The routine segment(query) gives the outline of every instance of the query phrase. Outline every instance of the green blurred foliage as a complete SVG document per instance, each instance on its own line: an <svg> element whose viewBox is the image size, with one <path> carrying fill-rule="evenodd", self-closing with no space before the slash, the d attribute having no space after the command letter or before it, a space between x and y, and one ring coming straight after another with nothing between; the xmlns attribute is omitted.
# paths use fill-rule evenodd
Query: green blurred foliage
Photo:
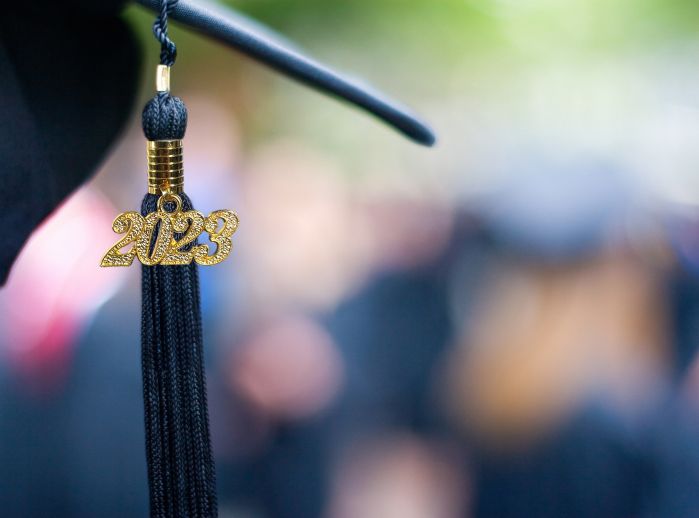
<svg viewBox="0 0 699 518"><path fill-rule="evenodd" d="M699 3L693 0L366 0L335 0L330 2L319 0L239 0L226 3L310 43L316 38L378 37L402 43L410 49L417 44L444 51L437 58L447 57L459 47L475 51L508 50L507 34L513 31L526 33L544 43L608 51L615 48L642 47L685 36L694 37L699 19Z"/></svg>
<svg viewBox="0 0 699 518"><path fill-rule="evenodd" d="M323 62L364 79L416 109L435 125L441 138L440 149L427 160L424 150L405 143L380 125L283 78L235 52L173 25L172 34L181 52L173 79L175 87L212 99L234 116L248 150L279 138L296 140L341 162L341 169L354 179L362 175L394 175L396 185L404 185L404 171L414 174L408 185L422 179L436 185L467 182L462 178L493 177L497 157L508 154L504 142L521 140L526 145L538 142L548 150L596 147L606 153L643 120L650 121L650 109L662 95L669 95L667 102L682 103L659 84L668 68L687 70L697 47L699 28L699 3L695 0L228 0L224 3L278 31ZM154 14L134 6L127 13L143 39L150 66L157 58L157 45L149 32Z"/></svg>
<svg viewBox="0 0 699 518"><path fill-rule="evenodd" d="M451 78L495 67L505 72L513 67L525 67L533 62L566 61L591 57L652 51L685 40L695 40L699 25L699 2L692 0L324 0L226 0L227 4L283 33L321 59L374 79L391 88L396 88L410 99L445 91L439 84ZM173 33L185 55L192 56L201 64L201 54L213 60L222 49L175 27ZM152 15L140 9L131 9L129 16L145 39L149 33Z"/></svg>

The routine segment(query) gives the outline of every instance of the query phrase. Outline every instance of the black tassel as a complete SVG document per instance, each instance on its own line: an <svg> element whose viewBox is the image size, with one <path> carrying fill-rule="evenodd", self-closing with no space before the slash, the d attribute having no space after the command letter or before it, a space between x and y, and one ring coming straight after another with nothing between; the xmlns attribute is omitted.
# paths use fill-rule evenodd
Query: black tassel
<svg viewBox="0 0 699 518"><path fill-rule="evenodd" d="M178 517L207 518L217 516L215 472L210 440L204 368L201 314L197 265L193 263L185 266L142 266L142 348L146 441L151 517L164 518ZM148 103L143 113L143 129L148 140L178 140L183 138L186 129L187 113L184 102L166 92L161 92ZM140 211L144 215L156 211L159 195L146 194ZM184 211L192 208L191 202L186 195L180 194ZM173 210L165 203L165 211Z"/></svg>

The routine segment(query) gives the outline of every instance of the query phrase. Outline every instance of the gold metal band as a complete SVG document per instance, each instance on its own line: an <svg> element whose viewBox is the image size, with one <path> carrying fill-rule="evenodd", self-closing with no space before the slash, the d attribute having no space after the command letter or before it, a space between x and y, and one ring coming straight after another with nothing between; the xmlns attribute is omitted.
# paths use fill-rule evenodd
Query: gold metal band
<svg viewBox="0 0 699 518"><path fill-rule="evenodd" d="M158 65L156 69L156 91L161 92L170 92L170 67L165 65Z"/></svg>
<svg viewBox="0 0 699 518"><path fill-rule="evenodd" d="M158 194L167 193L178 194L183 192L184 186L183 159L182 140L159 140L159 141L147 141L148 173L148 192L152 194Z"/></svg>

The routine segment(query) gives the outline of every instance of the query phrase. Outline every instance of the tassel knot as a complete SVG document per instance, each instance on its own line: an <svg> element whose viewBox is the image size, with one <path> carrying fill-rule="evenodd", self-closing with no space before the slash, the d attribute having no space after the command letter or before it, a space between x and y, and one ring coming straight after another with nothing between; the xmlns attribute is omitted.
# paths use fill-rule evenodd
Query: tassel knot
<svg viewBox="0 0 699 518"><path fill-rule="evenodd" d="M144 133L147 139L151 141L160 140L181 140L185 135L187 124L187 109L184 103L180 98L173 96L168 92L160 92L148 102L144 108L142 115L142 125Z"/></svg>

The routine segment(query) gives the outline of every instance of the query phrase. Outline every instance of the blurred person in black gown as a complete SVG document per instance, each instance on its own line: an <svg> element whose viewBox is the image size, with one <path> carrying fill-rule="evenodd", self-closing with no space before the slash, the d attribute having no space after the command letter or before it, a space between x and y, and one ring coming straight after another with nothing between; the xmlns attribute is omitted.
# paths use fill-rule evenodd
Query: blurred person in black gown
<svg viewBox="0 0 699 518"><path fill-rule="evenodd" d="M341 452L370 452L377 459L406 440L446 469L436 471L429 462L422 463L422 491L451 501L444 516L692 516L699 505L692 489L699 480L699 445L694 410L679 389L685 371L678 367L695 347L682 331L685 320L674 312L678 304L693 314L693 298L673 289L675 278L688 272L671 267L669 249L662 233L633 235L615 233L621 220L637 217L623 180L597 164L588 164L571 173L562 184L533 180L486 202L487 212L461 218L447 250L439 257L419 266L380 273L359 293L321 321L339 347L347 377L338 399L321 414L300 420L278 420L267 447L244 468L231 464L225 472L232 487L252 471L259 477L239 485L238 498L253 498L268 516L321 516L325 511L347 517L347 495L373 502L375 509L401 508L390 500L413 502L418 491L409 483L379 497L348 482L363 477L376 481L377 471L393 465L399 480L401 463L359 462L363 475L343 476L357 467ZM573 192L574 198L546 205L549 193ZM434 491L434 483L449 477L460 488ZM443 516L435 511L415 516Z"/></svg>

